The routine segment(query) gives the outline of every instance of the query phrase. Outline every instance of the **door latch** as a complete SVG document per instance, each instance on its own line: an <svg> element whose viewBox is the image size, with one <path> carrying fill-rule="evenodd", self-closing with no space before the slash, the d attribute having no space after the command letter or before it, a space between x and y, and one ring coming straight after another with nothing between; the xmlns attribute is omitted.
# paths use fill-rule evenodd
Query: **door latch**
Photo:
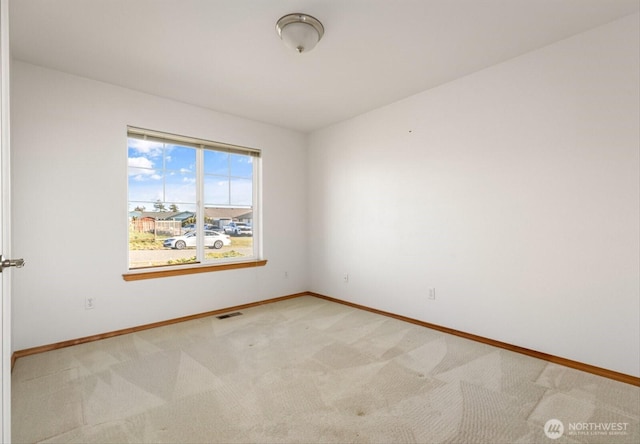
<svg viewBox="0 0 640 444"><path fill-rule="evenodd" d="M20 268L24 267L25 263L24 259L5 259L1 254L0 257L0 272L1 272L6 268L13 267Z"/></svg>

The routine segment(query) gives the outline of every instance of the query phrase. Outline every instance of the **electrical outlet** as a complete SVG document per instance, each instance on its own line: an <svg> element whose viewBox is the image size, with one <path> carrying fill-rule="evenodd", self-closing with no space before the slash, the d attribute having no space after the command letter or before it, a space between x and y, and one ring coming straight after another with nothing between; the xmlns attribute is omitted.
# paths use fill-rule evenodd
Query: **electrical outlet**
<svg viewBox="0 0 640 444"><path fill-rule="evenodd" d="M87 310L95 308L95 298L90 296L85 298L85 309Z"/></svg>
<svg viewBox="0 0 640 444"><path fill-rule="evenodd" d="M435 288L429 288L428 297L429 300L435 300L436 298L436 292Z"/></svg>
<svg viewBox="0 0 640 444"><path fill-rule="evenodd" d="M347 273L346 272L343 276L343 281L344 283L348 283L349 281L349 274Z"/></svg>

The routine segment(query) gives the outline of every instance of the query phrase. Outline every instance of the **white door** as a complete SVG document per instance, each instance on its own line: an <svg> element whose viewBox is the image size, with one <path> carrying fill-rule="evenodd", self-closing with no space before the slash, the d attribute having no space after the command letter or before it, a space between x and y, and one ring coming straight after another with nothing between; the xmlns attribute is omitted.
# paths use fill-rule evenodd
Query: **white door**
<svg viewBox="0 0 640 444"><path fill-rule="evenodd" d="M8 0L0 0L0 253L10 258L10 223L9 142L9 89ZM2 313L0 319L1 345L2 383L0 388L2 397L0 407L0 442L7 443L11 442L11 417L10 413L11 399L11 356L12 352L11 333L11 271L8 267L0 275L0 296Z"/></svg>

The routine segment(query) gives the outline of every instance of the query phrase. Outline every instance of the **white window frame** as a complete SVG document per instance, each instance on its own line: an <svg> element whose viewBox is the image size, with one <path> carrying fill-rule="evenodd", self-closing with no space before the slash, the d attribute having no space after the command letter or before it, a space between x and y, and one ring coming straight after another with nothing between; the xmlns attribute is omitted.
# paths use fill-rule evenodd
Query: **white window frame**
<svg viewBox="0 0 640 444"><path fill-rule="evenodd" d="M130 268L129 238L127 225L127 272L122 276L127 280L135 280L140 278L131 278L131 275L142 274L159 273L161 277L175 274L170 272L198 268L205 268L209 271L216 271L215 266L221 269L238 268L244 268L242 264L253 266L265 265L266 261L262 259L261 226L261 179L261 150L202 139L135 127L127 126L127 139L133 138L196 148L196 215L197 246L196 251L196 262L187 264L154 266L142 268ZM233 154L247 155L253 157L252 186L252 239L253 255L249 257L214 259L206 259L204 245L205 203L203 198L204 194L204 150L211 150ZM129 205L129 180L127 172L127 208ZM241 265L236 268L234 264Z"/></svg>

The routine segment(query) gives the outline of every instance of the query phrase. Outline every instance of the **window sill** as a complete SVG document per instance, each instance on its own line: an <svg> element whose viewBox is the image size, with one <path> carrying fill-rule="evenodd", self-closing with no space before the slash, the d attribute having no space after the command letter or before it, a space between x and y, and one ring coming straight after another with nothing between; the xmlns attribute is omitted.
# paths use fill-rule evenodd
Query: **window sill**
<svg viewBox="0 0 640 444"><path fill-rule="evenodd" d="M267 260L255 260L255 261L231 263L217 265L195 266L184 268L167 270L145 271L126 273L122 275L125 281L132 281L185 275L209 272L221 271L235 269L260 267L261 266L266 266Z"/></svg>

